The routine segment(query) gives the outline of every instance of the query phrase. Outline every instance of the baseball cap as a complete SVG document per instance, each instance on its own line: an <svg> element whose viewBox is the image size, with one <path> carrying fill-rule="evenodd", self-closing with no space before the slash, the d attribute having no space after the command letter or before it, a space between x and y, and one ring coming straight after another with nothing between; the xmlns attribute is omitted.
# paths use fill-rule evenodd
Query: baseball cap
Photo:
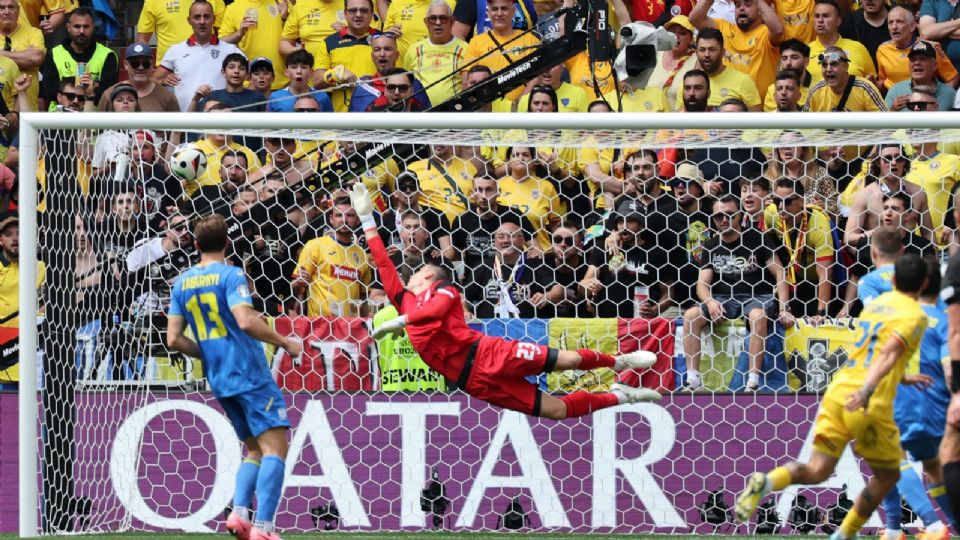
<svg viewBox="0 0 960 540"><path fill-rule="evenodd" d="M147 43L137 42L128 46L125 51L125 58L149 57L152 58L152 52L151 48Z"/></svg>
<svg viewBox="0 0 960 540"><path fill-rule="evenodd" d="M137 90L133 86L129 84L123 83L119 83L112 88L109 95L109 100L112 101L116 98L116 96L123 92L129 92L133 93L136 98L138 98Z"/></svg>
<svg viewBox="0 0 960 540"><path fill-rule="evenodd" d="M19 220L17 214L13 212L5 212L0 215L0 232L1 232L11 225L18 224Z"/></svg>
<svg viewBox="0 0 960 540"><path fill-rule="evenodd" d="M664 24L663 28L668 29L672 25L678 25L692 33L695 33L695 28L686 15L677 15L672 17L668 22Z"/></svg>
<svg viewBox="0 0 960 540"><path fill-rule="evenodd" d="M623 209L617 212L617 222L624 220L629 221L634 221L639 223L644 224L646 220L646 215L641 211Z"/></svg>
<svg viewBox="0 0 960 540"><path fill-rule="evenodd" d="M692 181L701 187L701 191L704 188L703 183L704 181L701 172L697 166L690 162L682 162L676 166L674 177L676 179Z"/></svg>
<svg viewBox="0 0 960 540"><path fill-rule="evenodd" d="M154 131L147 129L141 129L134 132L135 140L138 142L144 141L152 144L156 144L156 136Z"/></svg>
<svg viewBox="0 0 960 540"><path fill-rule="evenodd" d="M268 58L261 56L256 58L251 62L249 67L251 72L255 71L259 69L265 68L269 69L270 72L274 72L273 62Z"/></svg>
<svg viewBox="0 0 960 540"><path fill-rule="evenodd" d="M921 40L917 40L910 49L908 56L909 59L916 55L923 55L935 59L937 56L935 45L929 41Z"/></svg>

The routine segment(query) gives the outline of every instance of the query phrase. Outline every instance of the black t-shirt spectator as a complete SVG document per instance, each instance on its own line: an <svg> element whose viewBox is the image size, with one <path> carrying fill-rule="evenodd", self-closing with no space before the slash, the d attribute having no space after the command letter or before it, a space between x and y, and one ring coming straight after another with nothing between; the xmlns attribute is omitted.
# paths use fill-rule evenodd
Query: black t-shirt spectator
<svg viewBox="0 0 960 540"><path fill-rule="evenodd" d="M538 309L527 301L535 294L545 292L544 284L552 280L552 275L547 275L541 259L523 258L523 264L518 260L516 264L500 264L500 276L508 288L512 302L519 309L519 317L524 318L542 317ZM474 315L479 318L497 318L497 307L501 290L500 281L494 273L495 257L490 256L484 259L483 263L476 268L467 268L465 296L472 306Z"/></svg>
<svg viewBox="0 0 960 540"><path fill-rule="evenodd" d="M256 91L248 89L244 89L239 92L229 92L225 89L219 89L211 92L200 104L199 110L203 110L203 106L207 101L212 100L220 102L228 106L234 112L266 112L266 99L262 94Z"/></svg>
<svg viewBox="0 0 960 540"><path fill-rule="evenodd" d="M444 214L432 208L424 207L420 210L407 210L399 214L392 208L381 214L381 236L386 246L395 245L401 245L399 233L401 217L402 213L412 211L419 214L427 231L431 233L431 243L432 247L439 249L439 238L450 234L450 223Z"/></svg>
<svg viewBox="0 0 960 540"><path fill-rule="evenodd" d="M669 266L668 254L661 248L655 245L650 235L646 235L645 244L627 249L617 258L608 254L601 246L593 248L588 257L589 264L598 268L597 279L603 284L603 288L596 297L591 299L595 306L596 317L613 318L619 317L628 318L634 317L634 295L636 287L647 287L650 301L660 301L660 290L656 285L662 282L660 274L661 270Z"/></svg>
<svg viewBox="0 0 960 540"><path fill-rule="evenodd" d="M477 268L482 262L484 257L493 255L493 237L496 230L504 223L513 223L519 226L524 233L526 238L532 238L534 234L534 228L529 219L511 207L499 206L497 215L482 220L475 210L471 209L456 218L451 228L452 232L451 238L452 244L461 254L464 265L468 268Z"/></svg>
<svg viewBox="0 0 960 540"><path fill-rule="evenodd" d="M761 295L773 294L775 285L774 276L767 270L767 265L775 254L776 246L771 236L753 228L742 232L739 238L730 243L723 242L719 235L712 238L703 245L702 268L713 270L714 274L711 290L714 297L730 298L736 295L746 295L755 297Z"/></svg>
<svg viewBox="0 0 960 540"><path fill-rule="evenodd" d="M874 26L865 20L864 14L862 10L857 10L849 12L845 15L839 28L839 32L842 37L853 40L858 41L864 45L873 60L876 68L876 51L881 44L891 39L888 26L885 22L878 27Z"/></svg>
<svg viewBox="0 0 960 540"><path fill-rule="evenodd" d="M727 187L718 196L729 194L739 195L739 188L733 184L741 177L756 178L761 176L766 159L762 152L759 148L743 148L711 147L697 149L690 160L697 165L705 181L720 181Z"/></svg>
<svg viewBox="0 0 960 540"><path fill-rule="evenodd" d="M249 210L250 219L242 221L246 230L244 237L255 240L250 245L251 256L247 259L246 272L253 279L255 292L262 298L269 313L278 314L284 301L292 295L289 279L296 267L295 258L300 248L299 229L286 218L286 208L277 204L265 205L256 205ZM263 239L262 244L256 241L257 236Z"/></svg>
<svg viewBox="0 0 960 540"><path fill-rule="evenodd" d="M586 317L590 316L587 306L586 299L582 297L578 285L585 276L587 271L587 265L583 260L572 268L560 264L553 253L548 253L544 256L542 273L545 279L543 283L545 290L549 290L558 284L565 288L565 299L558 302L545 304L540 310L540 317L549 318L559 317L574 318Z"/></svg>

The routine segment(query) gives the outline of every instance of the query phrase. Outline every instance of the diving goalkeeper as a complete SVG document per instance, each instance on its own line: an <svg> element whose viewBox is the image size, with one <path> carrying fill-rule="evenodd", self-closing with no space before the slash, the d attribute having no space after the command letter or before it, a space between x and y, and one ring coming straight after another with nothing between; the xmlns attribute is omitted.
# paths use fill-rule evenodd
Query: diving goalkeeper
<svg viewBox="0 0 960 540"><path fill-rule="evenodd" d="M427 365L458 385L464 391L474 397L500 407L539 417L558 419L582 416L614 405L661 399L655 390L615 383L607 393L576 392L559 398L542 392L523 377L556 371L577 369L584 370L606 367L616 370L648 368L656 362L656 355L648 350L614 356L591 350L560 351L541 345L487 336L466 325L459 290L446 279L445 269L433 264L426 264L411 275L405 287L380 238L373 216L373 206L366 188L362 183L356 183L350 195L352 203L361 221L370 250L376 264L384 290L400 315L376 328L372 336L376 339L390 332L397 333L405 328L411 343Z"/></svg>

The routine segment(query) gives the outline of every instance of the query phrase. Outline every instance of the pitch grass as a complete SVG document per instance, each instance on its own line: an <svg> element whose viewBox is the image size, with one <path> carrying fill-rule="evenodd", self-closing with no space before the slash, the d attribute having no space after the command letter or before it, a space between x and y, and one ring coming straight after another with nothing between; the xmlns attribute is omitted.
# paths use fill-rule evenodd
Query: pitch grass
<svg viewBox="0 0 960 540"><path fill-rule="evenodd" d="M385 534L381 533L356 533L315 531L311 533L283 534L284 540L303 538L337 540L501 540L524 538L530 538L538 540L584 540L598 537L602 540L665 540L669 538L685 538L705 540L756 540L761 537L766 540L785 539L797 540L797 535L758 536L728 535L689 535L589 534L549 533L526 533L522 532L508 533L440 532L418 532ZM43 538L116 538L126 540L213 540L220 538L227 540L234 538L228 534L170 533L113 533L91 535L49 536ZM19 538L16 534L0 534L0 540Z"/></svg>

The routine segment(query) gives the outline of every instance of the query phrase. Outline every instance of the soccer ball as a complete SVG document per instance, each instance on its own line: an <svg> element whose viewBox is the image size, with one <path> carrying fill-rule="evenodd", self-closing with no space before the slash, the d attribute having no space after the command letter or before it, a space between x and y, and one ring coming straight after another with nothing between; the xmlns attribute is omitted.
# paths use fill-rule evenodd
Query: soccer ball
<svg viewBox="0 0 960 540"><path fill-rule="evenodd" d="M192 144L187 144L177 147L174 151L170 160L170 166L171 172L184 181L192 181L204 173L207 165L207 159L204 153Z"/></svg>

